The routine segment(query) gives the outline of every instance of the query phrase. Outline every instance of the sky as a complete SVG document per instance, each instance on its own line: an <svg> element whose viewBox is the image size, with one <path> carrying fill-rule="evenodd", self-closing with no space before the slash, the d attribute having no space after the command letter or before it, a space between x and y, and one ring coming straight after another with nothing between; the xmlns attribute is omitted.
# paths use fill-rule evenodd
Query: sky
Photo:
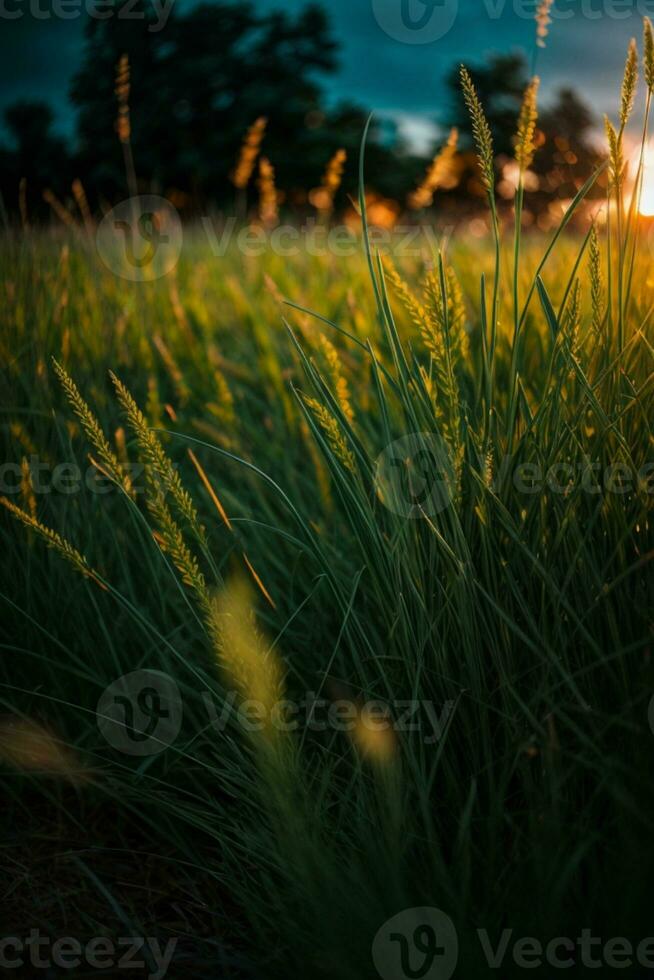
<svg viewBox="0 0 654 980"><path fill-rule="evenodd" d="M425 149L438 131L437 123L448 95L442 80L454 64L479 62L489 52L521 48L531 57L535 46L534 0L325 0L333 32L341 48L339 72L324 81L331 101L347 98L381 115L392 116L416 149ZM555 0L546 48L538 52L537 71L542 80L541 98L545 103L559 86L573 86L599 115L605 111L615 116L627 44L631 36L641 37L643 13L654 15L654 0ZM86 0L0 0L0 113L15 100L46 100L55 112L57 130L70 137L74 130L74 115L67 98L70 81L81 61ZM255 7L262 12L282 7L289 11L301 10L306 0L255 0ZM166 0L181 11L194 0Z"/></svg>

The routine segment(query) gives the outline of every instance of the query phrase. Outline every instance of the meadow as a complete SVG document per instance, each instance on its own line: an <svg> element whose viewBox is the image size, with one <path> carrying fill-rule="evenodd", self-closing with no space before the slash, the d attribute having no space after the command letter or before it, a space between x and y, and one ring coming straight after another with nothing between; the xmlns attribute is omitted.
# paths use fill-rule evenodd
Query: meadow
<svg viewBox="0 0 654 980"><path fill-rule="evenodd" d="M489 975L480 929L495 950L506 928L514 937L576 937L586 927L603 941L625 936L634 946L650 935L654 739L648 717L652 686L653 333L650 227L638 210L643 160L627 183L621 139L635 99L637 63L631 50L623 82L618 129L608 129L610 156L548 234L521 233L522 179L534 152L535 90L526 95L517 141L516 223L496 216L491 138L474 92L464 77L491 216L483 239L454 234L437 249L422 243L420 255L379 255L369 241L363 192L356 254L245 255L235 244L216 257L201 226L187 227L175 270L152 282L130 282L106 266L84 227L11 231L2 238L1 311L3 482L2 686L5 817L13 820L10 923L13 934L41 921L56 935L153 935L178 938L171 976L399 978L397 962L373 963L371 947L385 921L406 909L435 906L451 919L458 935L458 977ZM179 724L155 751L131 752L103 696L117 678L147 670L158 697L180 697ZM606 196L580 231L571 224L596 180L605 180ZM651 31L645 26L646 115L654 79ZM509 946L501 976L523 975Z"/></svg>

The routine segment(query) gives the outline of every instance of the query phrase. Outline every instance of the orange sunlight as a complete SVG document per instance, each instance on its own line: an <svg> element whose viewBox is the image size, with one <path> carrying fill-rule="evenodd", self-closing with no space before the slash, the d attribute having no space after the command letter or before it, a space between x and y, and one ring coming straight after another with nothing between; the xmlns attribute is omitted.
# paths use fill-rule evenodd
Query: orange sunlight
<svg viewBox="0 0 654 980"><path fill-rule="evenodd" d="M646 148L645 152L643 178L642 192L639 207L639 213L645 217L650 217L654 216L654 147L651 142Z"/></svg>

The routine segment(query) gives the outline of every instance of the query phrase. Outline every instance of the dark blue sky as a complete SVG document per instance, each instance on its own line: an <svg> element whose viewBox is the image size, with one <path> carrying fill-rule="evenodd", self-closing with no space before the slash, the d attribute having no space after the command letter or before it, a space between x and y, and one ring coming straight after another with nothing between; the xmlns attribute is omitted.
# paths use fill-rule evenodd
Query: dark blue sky
<svg viewBox="0 0 654 980"><path fill-rule="evenodd" d="M487 51L521 48L532 54L535 28L530 0L425 0L434 10L425 9L424 0L328 0L327 6L335 35L342 48L340 71L326 82L332 98L346 97L376 111L394 115L416 140L431 132L431 121L438 118L446 94L442 82L447 69L459 62L480 60ZM557 0L546 49L539 53L538 67L544 100L560 85L573 85L597 111L615 113L628 38L641 35L641 15L649 6L654 15L654 0ZM70 133L74 120L67 103L68 85L82 54L84 14L68 21L54 18L51 0L0 0L0 111L17 99L47 100L55 110L59 130ZM259 0L254 6L263 11L282 6L289 11L301 9L305 0ZM400 18L402 3L408 4L405 13L419 25L424 18L427 27L405 29ZM428 31L439 34L452 19L454 24L440 37L430 40ZM177 10L193 0L173 0ZM6 11L22 14L7 20Z"/></svg>

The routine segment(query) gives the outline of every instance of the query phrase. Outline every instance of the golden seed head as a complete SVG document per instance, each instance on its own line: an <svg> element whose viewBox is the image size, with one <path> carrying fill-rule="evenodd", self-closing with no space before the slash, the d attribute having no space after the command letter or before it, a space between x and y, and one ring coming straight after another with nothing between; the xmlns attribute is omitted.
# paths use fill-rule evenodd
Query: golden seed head
<svg viewBox="0 0 654 980"><path fill-rule="evenodd" d="M621 134L618 134L607 116L604 117L605 130L609 147L609 176L610 182L613 187L619 188L622 180L624 165Z"/></svg>
<svg viewBox="0 0 654 980"><path fill-rule="evenodd" d="M492 193L494 186L493 146L491 133L479 99L470 75L463 64L460 69L460 75L464 99L470 115L475 143L477 148L478 162L483 183L488 192Z"/></svg>
<svg viewBox="0 0 654 980"><path fill-rule="evenodd" d="M545 40L549 32L549 25L553 22L549 15L554 0L541 0L536 12L535 18L537 25L537 38L536 43L538 47L545 48Z"/></svg>
<svg viewBox="0 0 654 980"><path fill-rule="evenodd" d="M256 119L254 123L250 126L244 138L237 164L231 176L232 182L237 189L242 190L247 186L251 177L266 129L267 119L263 116Z"/></svg>
<svg viewBox="0 0 654 980"><path fill-rule="evenodd" d="M534 137L537 118L537 97L540 80L536 75L528 85L525 91L519 115L516 142L515 159L521 171L527 170L531 165L535 151Z"/></svg>
<svg viewBox="0 0 654 980"><path fill-rule="evenodd" d="M636 86L638 77L638 53L636 41L632 38L630 42L624 72L621 92L620 123L621 128L623 130L633 109Z"/></svg>
<svg viewBox="0 0 654 980"><path fill-rule="evenodd" d="M347 156L346 151L341 148L329 160L322 178L321 186L313 189L309 195L310 202L320 213L329 214L333 209L334 198L340 186Z"/></svg>
<svg viewBox="0 0 654 980"><path fill-rule="evenodd" d="M129 142L130 134L129 95L130 91L130 70L128 54L123 54L120 58L116 68L115 85L115 93L118 105L118 114L115 125L119 140L123 143Z"/></svg>
<svg viewBox="0 0 654 980"><path fill-rule="evenodd" d="M278 198L275 183L275 172L273 167L267 158L262 156L259 160L259 178L258 182L259 196L259 217L263 224L268 226L273 225L277 222L278 216Z"/></svg>
<svg viewBox="0 0 654 980"><path fill-rule="evenodd" d="M447 142L435 156L422 181L415 191L408 196L408 205L415 210L430 206L436 190L451 181L453 174L453 161L457 151L458 137L458 132L457 128L452 128L448 136Z"/></svg>
<svg viewBox="0 0 654 980"><path fill-rule="evenodd" d="M654 88L654 35L651 21L649 17L644 17L644 68L645 80L650 93Z"/></svg>

